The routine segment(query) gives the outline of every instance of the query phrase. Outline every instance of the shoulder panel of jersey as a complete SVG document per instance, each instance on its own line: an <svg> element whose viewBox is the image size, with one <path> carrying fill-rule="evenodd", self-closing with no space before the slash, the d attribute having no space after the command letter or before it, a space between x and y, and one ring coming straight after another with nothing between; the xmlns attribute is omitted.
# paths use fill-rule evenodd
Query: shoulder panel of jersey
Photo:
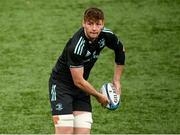
<svg viewBox="0 0 180 135"><path fill-rule="evenodd" d="M109 48L114 50L115 56L115 62L119 65L124 65L125 61L125 53L124 55L125 50L122 43L121 42L118 38L110 29L104 28L103 27L102 33L105 35L106 39L106 46Z"/></svg>
<svg viewBox="0 0 180 135"><path fill-rule="evenodd" d="M82 55L84 46L85 46L85 39L81 36L78 41L76 45L74 50L74 54L78 55Z"/></svg>
<svg viewBox="0 0 180 135"><path fill-rule="evenodd" d="M102 32L107 33L114 34L111 30L105 27L102 29Z"/></svg>
<svg viewBox="0 0 180 135"><path fill-rule="evenodd" d="M72 38L72 44L74 44L73 47L74 45L73 49L73 53L76 55L82 55L83 53L83 52L85 45L85 40L83 30L83 28L82 28L76 33L75 34Z"/></svg>

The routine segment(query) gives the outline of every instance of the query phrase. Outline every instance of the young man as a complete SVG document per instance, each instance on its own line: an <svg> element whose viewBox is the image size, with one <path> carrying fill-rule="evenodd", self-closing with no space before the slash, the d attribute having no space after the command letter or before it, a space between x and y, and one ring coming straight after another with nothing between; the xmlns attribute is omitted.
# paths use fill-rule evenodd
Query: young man
<svg viewBox="0 0 180 135"><path fill-rule="evenodd" d="M106 46L109 48L114 50L115 56L115 67L114 72L113 83L117 90L117 94L121 94L120 78L122 73L125 57L123 46L114 33L109 30L104 28L104 14L100 9L96 8L88 8L84 14L84 18L82 24L83 27L78 30L67 43L61 55L58 59L56 64L52 71L52 73L49 82L49 94L52 111L53 118L55 129L55 134L66 134L64 133L73 134L89 134L91 129L92 119L92 110L90 100L90 95L94 96L101 105L105 106L109 102L107 98L96 90L87 80L91 70L97 59L102 49Z"/></svg>

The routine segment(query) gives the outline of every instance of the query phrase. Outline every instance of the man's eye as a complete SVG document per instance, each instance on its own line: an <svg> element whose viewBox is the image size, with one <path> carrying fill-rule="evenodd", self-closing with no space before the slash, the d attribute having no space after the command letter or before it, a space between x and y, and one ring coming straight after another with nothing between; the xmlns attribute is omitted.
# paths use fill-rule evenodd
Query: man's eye
<svg viewBox="0 0 180 135"><path fill-rule="evenodd" d="M92 23L88 23L88 25L92 25Z"/></svg>

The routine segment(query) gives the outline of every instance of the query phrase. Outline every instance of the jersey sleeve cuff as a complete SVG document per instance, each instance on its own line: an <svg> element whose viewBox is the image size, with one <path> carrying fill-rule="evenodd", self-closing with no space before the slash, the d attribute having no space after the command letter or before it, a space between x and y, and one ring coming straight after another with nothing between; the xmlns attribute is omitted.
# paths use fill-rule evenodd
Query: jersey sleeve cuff
<svg viewBox="0 0 180 135"><path fill-rule="evenodd" d="M125 65L125 63L115 62L117 65Z"/></svg>
<svg viewBox="0 0 180 135"><path fill-rule="evenodd" d="M83 65L73 66L75 65L70 65L69 68L78 68L85 67Z"/></svg>

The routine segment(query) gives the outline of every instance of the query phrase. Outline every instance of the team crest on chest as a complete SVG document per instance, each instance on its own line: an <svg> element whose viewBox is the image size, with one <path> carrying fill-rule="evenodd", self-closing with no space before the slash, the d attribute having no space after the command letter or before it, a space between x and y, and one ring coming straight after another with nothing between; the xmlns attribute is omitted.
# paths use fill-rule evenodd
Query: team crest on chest
<svg viewBox="0 0 180 135"><path fill-rule="evenodd" d="M103 39L105 38L101 39L98 43L101 49L102 48L105 46L105 39Z"/></svg>

